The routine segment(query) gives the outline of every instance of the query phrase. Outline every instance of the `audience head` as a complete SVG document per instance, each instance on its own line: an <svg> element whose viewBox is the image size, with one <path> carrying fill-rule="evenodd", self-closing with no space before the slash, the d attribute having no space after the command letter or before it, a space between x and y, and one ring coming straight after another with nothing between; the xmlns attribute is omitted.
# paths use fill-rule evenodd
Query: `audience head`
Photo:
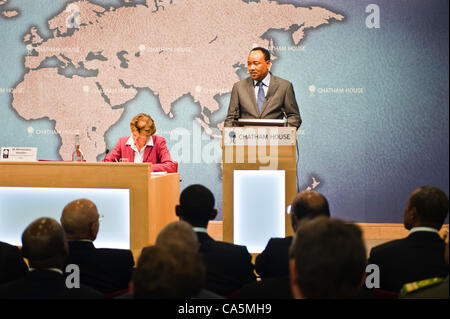
<svg viewBox="0 0 450 319"><path fill-rule="evenodd" d="M60 220L63 227L69 240L95 240L97 236L99 228L99 214L96 205L91 201L87 199L78 199L67 204L64 208Z"/></svg>
<svg viewBox="0 0 450 319"><path fill-rule="evenodd" d="M311 298L316 299L339 298L352 298L356 297L365 277L366 253L361 231L358 226L335 219L324 217L319 217L312 220L306 220L300 224L290 250L290 278L292 291L295 298Z"/></svg>
<svg viewBox="0 0 450 319"><path fill-rule="evenodd" d="M24 231L22 235L22 252L24 257L28 259L30 267L38 269L41 268L53 268L64 269L67 255L68 253L68 248L64 231L60 224L55 220L51 218L39 218L30 224Z"/></svg>
<svg viewBox="0 0 450 319"><path fill-rule="evenodd" d="M294 233L298 227L299 222L303 220L317 218L315 217L323 216L330 217L329 205L327 199L321 194L314 191L306 190L298 193L294 199L291 206L291 220Z"/></svg>
<svg viewBox="0 0 450 319"><path fill-rule="evenodd" d="M177 221L169 224L161 230L156 239L156 245L160 246L164 246L174 244L185 245L186 249L194 251L198 251L199 245L198 238L195 232L190 224L186 222L182 221Z"/></svg>
<svg viewBox="0 0 450 319"><path fill-rule="evenodd" d="M217 210L214 209L215 201L214 196L210 190L203 186L198 184L189 186L183 190L180 196L180 204L176 206L176 215L182 220L187 222L195 227L207 227L209 220L213 220L217 215Z"/></svg>
<svg viewBox="0 0 450 319"><path fill-rule="evenodd" d="M413 191L408 200L406 208L404 212L404 222L405 228L409 230L415 227L431 227L439 230L442 226L448 214L448 207L449 203L447 195L441 189L431 186L423 186Z"/></svg>
<svg viewBox="0 0 450 319"><path fill-rule="evenodd" d="M138 261L136 270L134 271L130 290L135 298L150 298L157 299L161 298L176 299L183 299L195 297L204 286L206 275L206 270L197 252L188 249L183 245L171 244L165 245L157 245L144 248Z"/></svg>

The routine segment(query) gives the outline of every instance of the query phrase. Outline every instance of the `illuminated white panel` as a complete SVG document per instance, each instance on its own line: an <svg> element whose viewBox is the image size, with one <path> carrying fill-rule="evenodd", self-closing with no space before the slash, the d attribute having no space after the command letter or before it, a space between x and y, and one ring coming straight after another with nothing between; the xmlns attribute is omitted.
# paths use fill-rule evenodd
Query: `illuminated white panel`
<svg viewBox="0 0 450 319"><path fill-rule="evenodd" d="M234 211L234 216L233 220L234 228L234 243L240 245L246 245L250 253L260 253L265 247L268 241L272 237L285 237L285 170L235 170L233 190L234 201L233 205Z"/></svg>
<svg viewBox="0 0 450 319"><path fill-rule="evenodd" d="M31 222L41 217L50 217L55 219L59 222L63 208L68 203L76 199L85 198L90 200L95 203L102 218L98 235L94 243L97 248L115 248L130 249L130 189L60 188L9 187L0 187L0 241L6 242L15 245L22 245L21 240L22 233Z"/></svg>

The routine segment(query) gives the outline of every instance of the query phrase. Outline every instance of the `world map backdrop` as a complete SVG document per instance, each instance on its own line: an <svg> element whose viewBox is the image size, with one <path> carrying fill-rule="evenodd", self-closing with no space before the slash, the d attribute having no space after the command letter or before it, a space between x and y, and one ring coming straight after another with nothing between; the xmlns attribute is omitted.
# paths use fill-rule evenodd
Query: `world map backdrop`
<svg viewBox="0 0 450 319"><path fill-rule="evenodd" d="M273 55L271 72L292 82L303 121L298 133L298 189L313 189L327 196L332 215L349 221L400 223L408 196L416 187L433 184L448 193L449 177L449 72L448 29L449 7L448 0L355 0L315 1L174 0L120 1L0 0L0 146L38 146L38 160L70 160L75 134L79 132L81 146L88 161L100 161L115 145L119 137L129 135L129 122L139 112L149 113L155 121L158 135L165 137L172 156L178 162L182 189L193 183L202 183L214 192L221 221L222 195L220 138L233 83L248 76L246 64L248 52L255 46L267 47Z"/></svg>

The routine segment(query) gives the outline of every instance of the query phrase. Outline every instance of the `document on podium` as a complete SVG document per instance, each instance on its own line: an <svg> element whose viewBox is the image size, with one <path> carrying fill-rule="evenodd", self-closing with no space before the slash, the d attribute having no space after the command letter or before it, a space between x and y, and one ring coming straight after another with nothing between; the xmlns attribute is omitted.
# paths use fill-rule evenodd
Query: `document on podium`
<svg viewBox="0 0 450 319"><path fill-rule="evenodd" d="M287 126L287 120L285 119L246 119L240 118L242 119L238 119L238 124L240 127L253 126L279 126L277 127Z"/></svg>

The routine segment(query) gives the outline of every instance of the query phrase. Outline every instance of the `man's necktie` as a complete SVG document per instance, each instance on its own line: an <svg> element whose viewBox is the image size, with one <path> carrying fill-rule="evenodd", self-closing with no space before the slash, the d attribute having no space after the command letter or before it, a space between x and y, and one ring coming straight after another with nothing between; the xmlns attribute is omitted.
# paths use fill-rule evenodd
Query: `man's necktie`
<svg viewBox="0 0 450 319"><path fill-rule="evenodd" d="M263 88L263 83L264 82L261 81L257 82L257 86L259 86L258 94L257 99L257 104L259 112L260 114L261 112L262 106L264 102L265 96Z"/></svg>

